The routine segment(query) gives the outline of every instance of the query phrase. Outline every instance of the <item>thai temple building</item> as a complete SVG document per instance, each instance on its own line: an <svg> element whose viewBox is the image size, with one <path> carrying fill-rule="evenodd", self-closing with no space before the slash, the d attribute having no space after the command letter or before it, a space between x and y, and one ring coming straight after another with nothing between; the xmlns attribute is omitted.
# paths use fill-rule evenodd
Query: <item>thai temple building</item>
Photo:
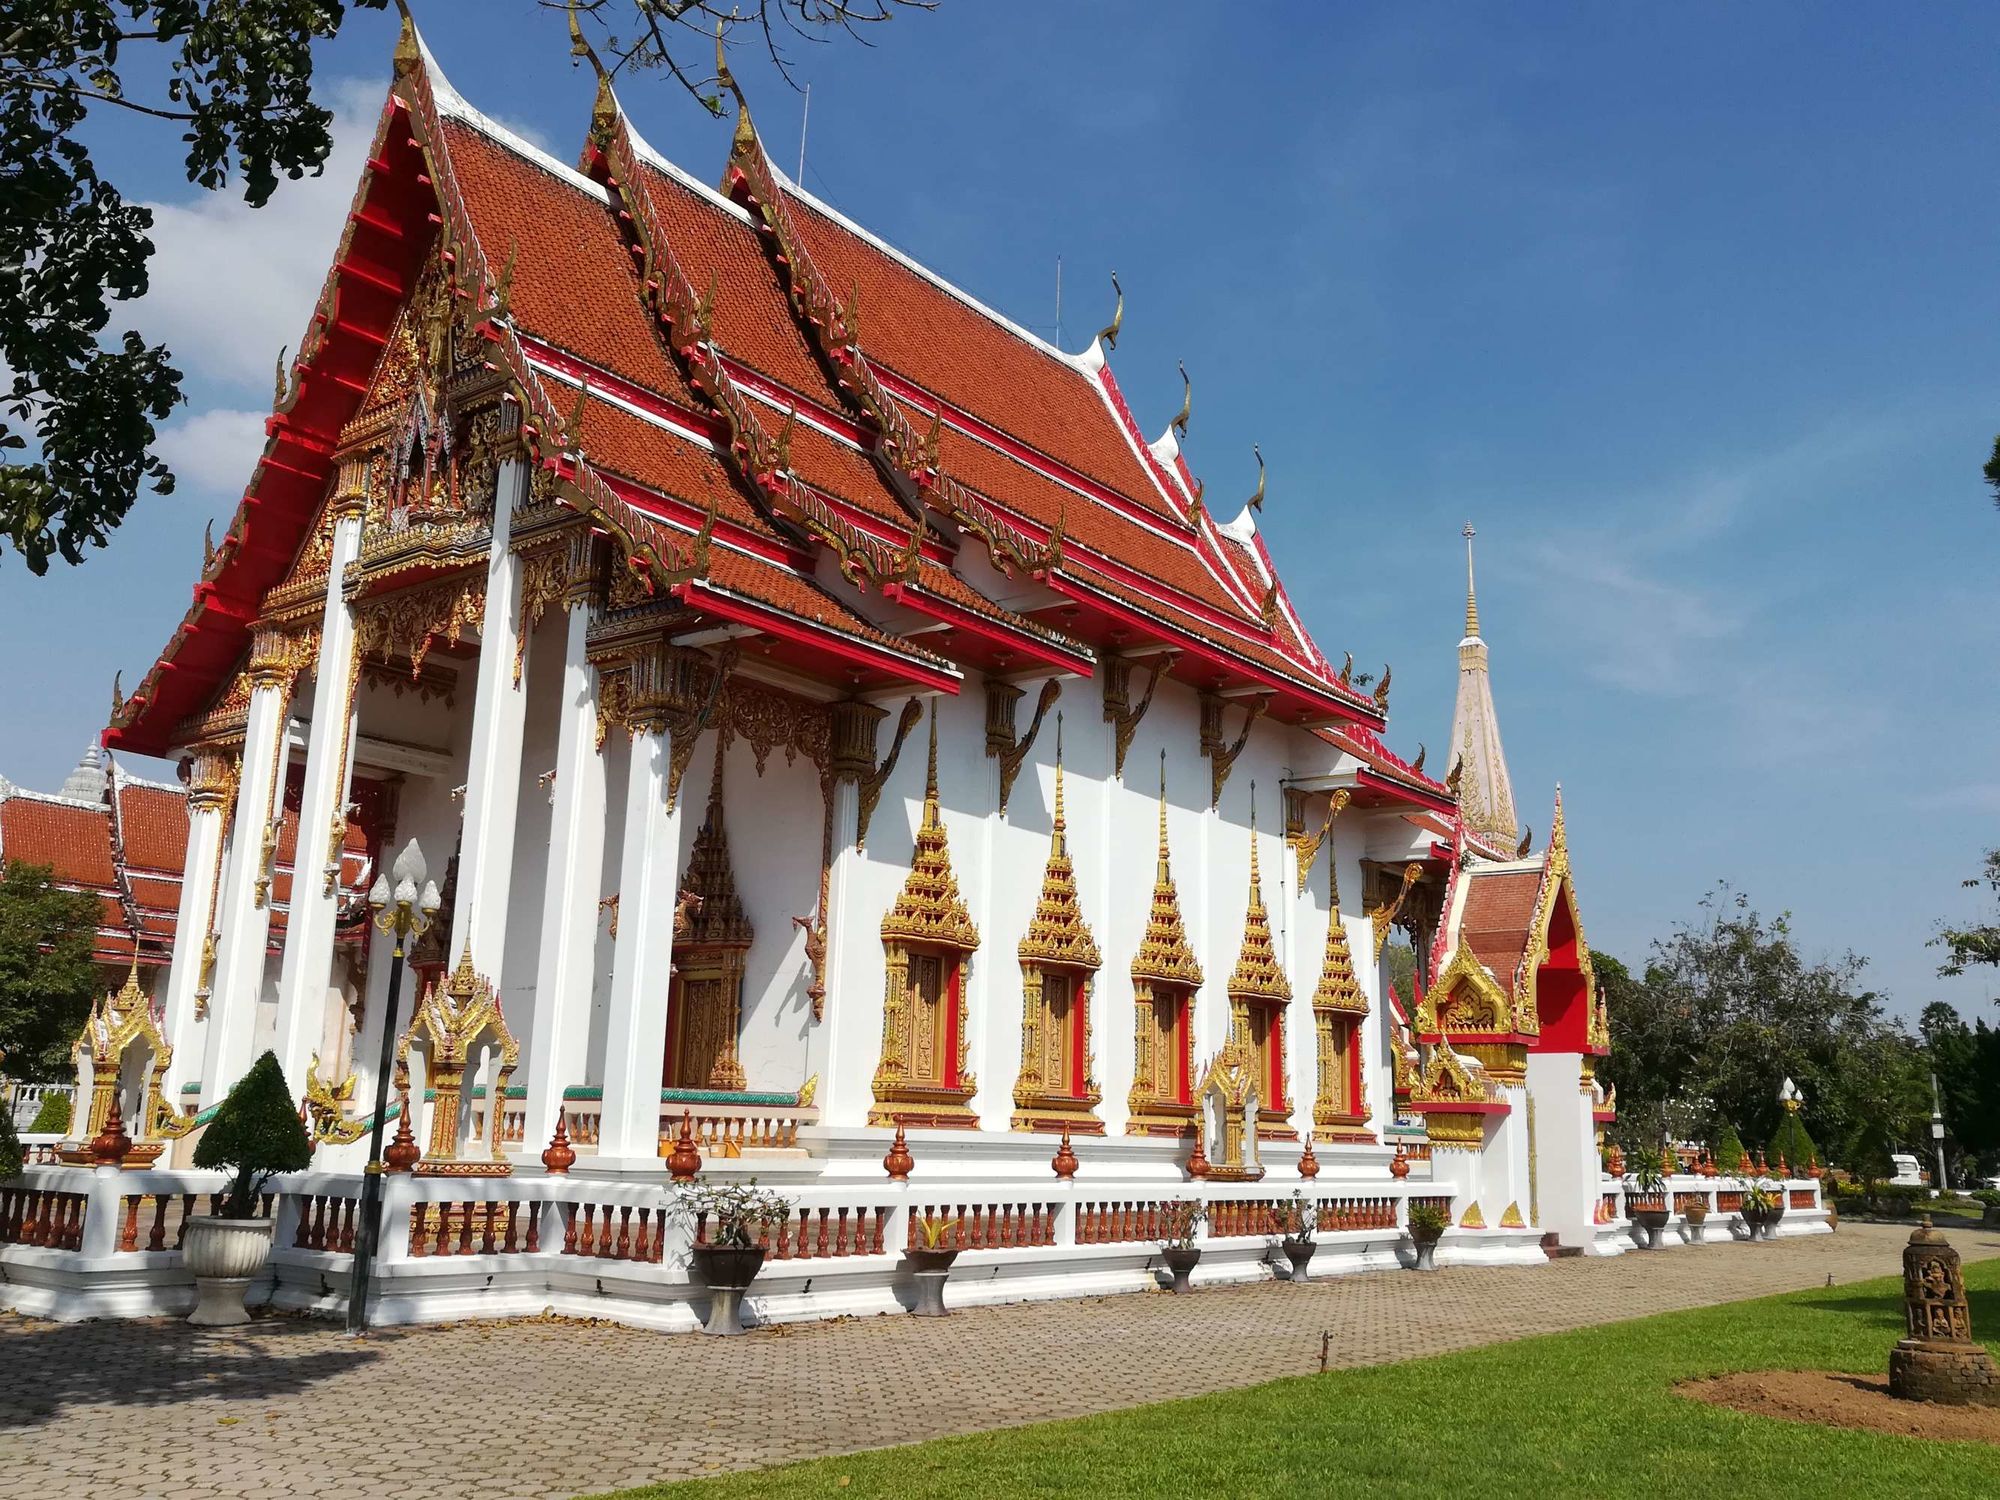
<svg viewBox="0 0 2000 1500"><path fill-rule="evenodd" d="M743 102L722 170L694 175L651 149L603 83L571 166L512 135L457 95L410 29L321 297L269 415L265 450L176 630L105 732L111 750L177 759L186 776L185 856L158 987L136 986L164 1053L158 1109L121 1101L166 1140L158 1165L120 1179L136 1254L172 1255L167 1201L201 1121L265 1049L276 1053L318 1140L313 1171L283 1189L273 1275L280 1305L338 1308L384 1026L395 1027L397 1123L418 1160L390 1180L379 1316L397 1322L557 1309L682 1329L698 1296L666 1220L667 1172L754 1178L795 1201L751 1300L766 1319L898 1308L900 1252L924 1216L953 1222L956 1301L1150 1287L1161 1204L1197 1196L1209 1206L1202 1280L1267 1276L1271 1229L1296 1192L1318 1207L1321 1271L1397 1265L1411 1200L1449 1212L1441 1262L1538 1262L1557 1247L1610 1254L1631 1241L1597 1145L1610 1105L1592 1073L1610 1038L1581 925L1559 799L1540 851L1518 827L1470 581L1446 776L1390 749L1391 672L1363 681L1310 638L1257 527L1263 489L1232 517L1214 510L1182 453L1192 403L1149 439L1112 373L1118 317L1080 353L1055 348L896 251L780 173ZM441 891L391 1011L392 938L372 926L362 893L413 840ZM10 1297L63 1316L114 1305L52 1270L32 1295L10 1260ZM1417 955L1413 984L1384 984L1383 949L1399 935ZM173 1305L128 1277L120 1311Z"/></svg>

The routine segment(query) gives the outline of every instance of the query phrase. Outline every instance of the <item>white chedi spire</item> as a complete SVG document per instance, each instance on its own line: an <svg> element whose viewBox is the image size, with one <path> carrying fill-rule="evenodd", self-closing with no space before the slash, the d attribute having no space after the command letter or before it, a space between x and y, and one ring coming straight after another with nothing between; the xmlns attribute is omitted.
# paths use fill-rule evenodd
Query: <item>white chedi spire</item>
<svg viewBox="0 0 2000 1500"><path fill-rule="evenodd" d="M88 745L82 759L65 780L58 794L62 798L97 804L103 800L108 783L99 745L94 739Z"/></svg>
<svg viewBox="0 0 2000 1500"><path fill-rule="evenodd" d="M1509 845L1518 838L1519 831L1491 688L1487 647L1480 635L1474 582L1472 540L1476 533L1469 521L1464 528L1467 552L1467 594L1464 638L1459 642L1459 680L1450 740L1453 764L1458 767L1460 795L1468 828Z"/></svg>

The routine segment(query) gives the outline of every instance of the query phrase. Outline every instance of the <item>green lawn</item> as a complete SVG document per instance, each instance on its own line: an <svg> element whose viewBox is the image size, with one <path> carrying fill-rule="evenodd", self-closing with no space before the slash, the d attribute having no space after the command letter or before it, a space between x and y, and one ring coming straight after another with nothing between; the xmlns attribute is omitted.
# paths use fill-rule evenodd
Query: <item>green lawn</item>
<svg viewBox="0 0 2000 1500"><path fill-rule="evenodd" d="M1425 1497L1461 1493L1659 1497L1696 1492L1756 1495L1982 1497L2000 1496L2000 1447L1936 1443L1754 1418L1674 1396L1670 1387L1683 1377L1783 1366L1881 1372L1902 1324L1899 1280L1880 1280L1546 1336L1397 1365L1277 1381L1257 1388L1131 1410L628 1492L624 1498L1011 1496L1309 1496L1355 1494ZM2000 1260L1969 1266L1975 1328L2000 1344Z"/></svg>

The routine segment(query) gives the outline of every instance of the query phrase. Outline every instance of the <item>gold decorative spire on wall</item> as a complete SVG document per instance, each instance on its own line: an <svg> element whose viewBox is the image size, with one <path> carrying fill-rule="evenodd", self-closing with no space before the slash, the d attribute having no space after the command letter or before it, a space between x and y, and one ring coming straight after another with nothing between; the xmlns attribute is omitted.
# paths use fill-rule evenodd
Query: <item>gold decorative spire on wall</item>
<svg viewBox="0 0 2000 1500"><path fill-rule="evenodd" d="M1267 909L1262 896L1256 827L1253 783L1250 823L1250 859L1248 901L1239 955L1227 987L1232 998L1259 998L1290 1001L1291 993L1289 983L1276 957Z"/></svg>
<svg viewBox="0 0 2000 1500"><path fill-rule="evenodd" d="M1056 964L1093 971L1101 966L1101 953L1081 913L1073 864L1067 851L1061 719L1058 715L1054 811L1051 846L1038 902L1027 932L1017 949L1020 960L1044 964Z"/></svg>
<svg viewBox="0 0 2000 1500"><path fill-rule="evenodd" d="M1157 864L1148 922L1130 970L1132 978L1199 988L1204 978L1187 936L1170 865L1165 777L1165 750L1161 754Z"/></svg>
<svg viewBox="0 0 2000 1500"><path fill-rule="evenodd" d="M883 918L880 932L885 941L935 944L970 952L979 948L979 934L961 897L950 862L947 836L939 814L937 778L937 725L935 701L930 712L927 776L924 804L910 872L891 910Z"/></svg>

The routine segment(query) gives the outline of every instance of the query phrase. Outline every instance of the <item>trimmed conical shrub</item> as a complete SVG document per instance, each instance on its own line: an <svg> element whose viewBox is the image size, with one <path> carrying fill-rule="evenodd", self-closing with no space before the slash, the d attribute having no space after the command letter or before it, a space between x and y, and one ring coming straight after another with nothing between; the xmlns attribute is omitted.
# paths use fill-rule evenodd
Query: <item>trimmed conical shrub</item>
<svg viewBox="0 0 2000 1500"><path fill-rule="evenodd" d="M19 1176L24 1164L22 1147L13 1119L11 1108L0 1102L0 1181L7 1181Z"/></svg>
<svg viewBox="0 0 2000 1500"><path fill-rule="evenodd" d="M305 1169L310 1163L312 1148L274 1053L266 1051L228 1094L197 1145L193 1163L198 1167L226 1170L232 1177L221 1211L224 1218L254 1217L258 1200L270 1176Z"/></svg>
<svg viewBox="0 0 2000 1500"><path fill-rule="evenodd" d="M36 1114L28 1127L28 1134L63 1134L69 1129L72 1117L71 1101L67 1094L52 1092L43 1096Z"/></svg>
<svg viewBox="0 0 2000 1500"><path fill-rule="evenodd" d="M1808 1162L1816 1156L1816 1149L1797 1112L1786 1110L1772 1146L1771 1164L1775 1167L1782 1156L1794 1176L1802 1176L1806 1170Z"/></svg>
<svg viewBox="0 0 2000 1500"><path fill-rule="evenodd" d="M1715 1164L1719 1173L1726 1175L1739 1175L1744 1166L1746 1155L1741 1141L1733 1125L1725 1121L1723 1125L1720 1140L1715 1152Z"/></svg>

